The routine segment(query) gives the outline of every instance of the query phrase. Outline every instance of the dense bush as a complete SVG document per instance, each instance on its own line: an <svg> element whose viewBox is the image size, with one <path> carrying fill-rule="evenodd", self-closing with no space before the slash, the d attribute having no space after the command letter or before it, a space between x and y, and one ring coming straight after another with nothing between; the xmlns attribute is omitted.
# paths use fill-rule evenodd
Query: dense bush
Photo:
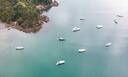
<svg viewBox="0 0 128 77"><path fill-rule="evenodd" d="M31 26L32 26L33 22L38 20L39 18L39 14L38 10L34 7L35 6L27 2L23 3L25 2L20 2L16 3L16 5L14 7L14 12L15 12L13 16L13 19L14 21L17 20L20 26L22 23L22 25Z"/></svg>
<svg viewBox="0 0 128 77"><path fill-rule="evenodd" d="M8 1L10 0L0 0L0 20L4 22L9 22L11 20L13 13L14 13L12 4Z"/></svg>
<svg viewBox="0 0 128 77"><path fill-rule="evenodd" d="M21 1L14 0L10 1L12 0L0 0L0 19L1 21L9 23L9 22L16 21L20 24L24 24L23 23L28 26L30 26L34 23L32 22L36 20L39 18L39 12L38 11L32 3L28 2L25 0L19 0Z"/></svg>

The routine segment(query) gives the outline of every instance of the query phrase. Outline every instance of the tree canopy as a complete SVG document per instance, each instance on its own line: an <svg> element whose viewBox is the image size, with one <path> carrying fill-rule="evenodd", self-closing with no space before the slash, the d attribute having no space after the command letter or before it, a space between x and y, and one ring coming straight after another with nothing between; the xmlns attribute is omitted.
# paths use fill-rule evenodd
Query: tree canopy
<svg viewBox="0 0 128 77"><path fill-rule="evenodd" d="M8 23L13 22L17 22L20 27L24 28L28 28L33 27L33 25L37 24L41 18L39 9L38 9L35 7L39 4L48 5L53 1L51 0L0 0L0 21Z"/></svg>

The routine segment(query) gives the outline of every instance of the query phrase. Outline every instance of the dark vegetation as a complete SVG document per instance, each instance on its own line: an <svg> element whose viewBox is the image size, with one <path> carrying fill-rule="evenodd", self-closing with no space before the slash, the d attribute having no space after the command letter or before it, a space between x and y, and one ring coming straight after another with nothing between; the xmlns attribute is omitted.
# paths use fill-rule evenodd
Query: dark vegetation
<svg viewBox="0 0 128 77"><path fill-rule="evenodd" d="M52 0L0 0L0 21L4 22L8 24L10 25L8 26L13 26L13 27L23 31L26 32L36 32L36 29L40 29L41 27L40 25L46 21L47 23L48 19L47 16L41 16L42 11L41 13L40 10L35 7L40 4L41 5L48 6L46 7L51 7L50 4L52 4ZM45 11L44 9L43 11ZM15 25L14 23L15 21Z"/></svg>

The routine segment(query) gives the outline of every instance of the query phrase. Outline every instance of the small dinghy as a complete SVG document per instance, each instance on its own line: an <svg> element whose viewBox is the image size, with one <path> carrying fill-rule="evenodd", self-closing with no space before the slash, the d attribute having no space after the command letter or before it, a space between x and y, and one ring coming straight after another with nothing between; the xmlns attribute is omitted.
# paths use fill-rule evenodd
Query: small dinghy
<svg viewBox="0 0 128 77"><path fill-rule="evenodd" d="M103 25L97 25L96 28L99 29L103 28Z"/></svg>
<svg viewBox="0 0 128 77"><path fill-rule="evenodd" d="M78 52L81 53L88 51L85 49L78 49Z"/></svg>
<svg viewBox="0 0 128 77"><path fill-rule="evenodd" d="M86 20L84 18L80 18L80 20Z"/></svg>
<svg viewBox="0 0 128 77"><path fill-rule="evenodd" d="M112 45L112 43L109 43L105 44L105 47L108 47Z"/></svg>
<svg viewBox="0 0 128 77"><path fill-rule="evenodd" d="M57 40L61 41L65 41L66 40L62 37L61 37Z"/></svg>
<svg viewBox="0 0 128 77"><path fill-rule="evenodd" d="M77 32L81 30L79 29L81 28L75 27L71 30L74 32Z"/></svg>
<svg viewBox="0 0 128 77"><path fill-rule="evenodd" d="M120 15L116 15L116 16L121 18L125 16Z"/></svg>
<svg viewBox="0 0 128 77"><path fill-rule="evenodd" d="M57 65L61 65L65 64L65 60L59 60L61 61L57 61L56 65L59 66Z"/></svg>
<svg viewBox="0 0 128 77"><path fill-rule="evenodd" d="M17 49L15 50L24 50L24 47L20 46L15 48Z"/></svg>

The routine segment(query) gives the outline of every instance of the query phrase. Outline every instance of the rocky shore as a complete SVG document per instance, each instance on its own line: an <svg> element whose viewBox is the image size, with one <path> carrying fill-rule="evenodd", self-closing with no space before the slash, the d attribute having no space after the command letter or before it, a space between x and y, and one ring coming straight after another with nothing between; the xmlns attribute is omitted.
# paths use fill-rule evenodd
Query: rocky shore
<svg viewBox="0 0 128 77"><path fill-rule="evenodd" d="M18 30L22 31L26 33L35 33L39 31L42 27L42 26L44 23L48 23L49 19L47 16L43 15L39 17L42 17L34 23L36 24L34 24L30 27L24 26L20 26L23 24L19 25L18 22L14 21L16 22L11 22L8 24L6 24L6 26L8 29L9 30L11 29L9 28L14 28Z"/></svg>

